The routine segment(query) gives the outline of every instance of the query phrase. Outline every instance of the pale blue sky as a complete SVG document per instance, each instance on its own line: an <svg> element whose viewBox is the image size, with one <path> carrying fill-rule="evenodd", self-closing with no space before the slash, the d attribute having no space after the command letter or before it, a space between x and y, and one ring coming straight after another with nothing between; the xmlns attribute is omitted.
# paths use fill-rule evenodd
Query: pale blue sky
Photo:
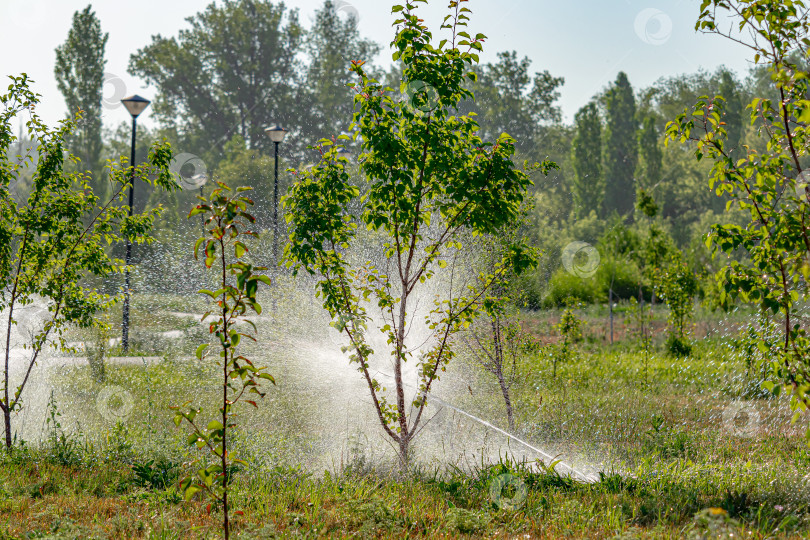
<svg viewBox="0 0 810 540"><path fill-rule="evenodd" d="M621 69L627 72L635 88L644 87L665 76L696 71L699 67L713 69L723 64L744 75L748 68L746 49L717 37L697 34L694 28L700 0L472 0L467 4L473 11L470 30L488 35L482 61L492 60L498 51L515 50L533 60L532 70L547 70L566 79L560 102L566 121L592 96L612 80ZM53 76L54 50L66 38L73 12L84 8L89 2L85 0L0 0L0 76L27 72L36 82L35 89L44 96L39 112L48 122L55 122L64 115L64 106ZM152 34L173 35L186 24L184 19L203 9L211 0L139 0L135 2L100 0L92 3L104 30L110 34L107 50L107 71L121 78L118 88L110 83L105 88L105 97L111 98L124 91L154 97L154 89L144 87L143 82L128 75L126 69L130 53L150 42ZM390 8L393 0L336 0L347 11L357 11L361 34L387 46L392 37ZM425 19L437 30L448 0L431 0L429 6L420 8ZM287 0L286 5L299 8L301 22L308 27L314 10L322 4L322 0ZM128 118L123 109L110 108L104 111L105 124L111 125ZM377 59L383 64L391 60L387 51ZM142 120L149 123L148 112Z"/></svg>

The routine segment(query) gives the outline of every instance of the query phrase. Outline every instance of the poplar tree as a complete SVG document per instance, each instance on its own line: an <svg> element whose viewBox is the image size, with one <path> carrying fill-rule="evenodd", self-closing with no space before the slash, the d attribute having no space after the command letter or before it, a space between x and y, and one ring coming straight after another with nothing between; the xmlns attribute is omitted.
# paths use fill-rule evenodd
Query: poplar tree
<svg viewBox="0 0 810 540"><path fill-rule="evenodd" d="M605 187L602 166L602 128L598 110L595 103L591 102L579 110L575 116L576 131L572 144L572 150L574 177L572 185L572 193L576 217L584 217L592 211L600 212L605 193Z"/></svg>
<svg viewBox="0 0 810 540"><path fill-rule="evenodd" d="M101 154L103 146L101 132L102 125L101 114L102 91L106 61L104 57L108 34L102 32L100 22L89 4L84 10L74 12L72 25L65 42L55 50L56 56L54 71L58 88L65 100L67 107L67 115L72 118L81 110L81 118L67 143L72 151L81 161L80 168L91 172L91 185L97 193L104 193L104 186L101 176Z"/></svg>
<svg viewBox="0 0 810 540"><path fill-rule="evenodd" d="M605 130L604 167L606 184L604 204L603 206L605 214L615 211L624 216L631 216L634 208L634 176L638 159L638 152L636 134L637 125L636 118L636 104L632 87L625 73L620 72L615 83L608 91L606 97L606 126Z"/></svg>

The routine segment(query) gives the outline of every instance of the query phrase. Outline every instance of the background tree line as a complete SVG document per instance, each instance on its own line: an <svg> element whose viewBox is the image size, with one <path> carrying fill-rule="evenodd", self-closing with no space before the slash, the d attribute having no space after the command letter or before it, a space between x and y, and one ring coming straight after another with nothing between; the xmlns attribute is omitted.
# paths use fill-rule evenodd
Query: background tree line
<svg viewBox="0 0 810 540"><path fill-rule="evenodd" d="M764 70L752 71L744 81L725 69L663 78L649 88L635 89L624 72L576 113L571 124L565 123L556 102L565 82L547 71L533 71L531 61L514 51L503 51L493 61L476 66L477 81L469 83L478 99L461 103L460 112L476 112L483 140L494 140L502 131L514 136L520 159L539 161L549 157L561 166L547 177L535 176L533 207L521 232L545 252L539 269L521 282L531 306L555 304L570 296L585 301L606 301L608 280L619 297L635 296L651 251L662 261L674 249L683 250L689 266L705 275L713 266L701 239L711 223L733 221L736 215L725 210L725 201L707 188L708 164L696 163L688 146L663 147L663 125L702 95L721 94L728 100L724 117L734 149L748 141L753 128L743 121L743 103L768 87ZM143 158L150 143L165 136L177 152L196 155L210 178L254 188L260 229L270 229L273 173L272 145L262 130L277 122L291 130L282 146L283 166L303 166L317 159L306 147L322 137L334 137L347 130L352 114L350 61L364 59L368 73L398 89L401 67L380 68L379 56L386 48L363 37L357 20L341 14L332 0L325 0L307 28L301 23L298 10L270 0L235 0L213 4L187 19L188 25L174 36L157 36L130 56L129 71L157 89L150 114L158 123L151 131L139 127L137 155ZM57 48L55 74L70 115L81 109L84 114L71 148L81 159L79 166L92 172L93 186L104 190L103 162L129 153L129 123L125 117L115 129L104 131L101 120L107 35L90 6L74 15L73 24L64 44ZM135 194L137 211L164 204L162 238L167 241L189 226L184 217L198 190L169 193L143 189ZM575 240L597 245L602 261L595 277L575 280L559 267L563 247ZM641 197L650 197L656 209L652 214L638 209ZM291 176L285 172L280 176L282 194L287 190ZM136 261L145 257L160 244L139 249ZM652 284L642 284L646 295L651 296Z"/></svg>

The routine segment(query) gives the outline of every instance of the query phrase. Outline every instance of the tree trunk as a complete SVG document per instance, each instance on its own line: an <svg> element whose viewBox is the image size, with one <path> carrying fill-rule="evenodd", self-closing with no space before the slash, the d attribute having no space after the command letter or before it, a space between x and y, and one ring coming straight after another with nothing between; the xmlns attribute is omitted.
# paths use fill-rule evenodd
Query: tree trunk
<svg viewBox="0 0 810 540"><path fill-rule="evenodd" d="M495 360L496 374L503 395L506 408L509 429L514 431L514 423L512 407L507 385L504 376L504 356L500 330L501 330L499 318L495 315L491 320L493 336Z"/></svg>
<svg viewBox="0 0 810 540"><path fill-rule="evenodd" d="M8 407L4 407L3 410L4 423L5 433L5 442L7 451L10 451L12 446L11 429L11 421L10 410Z"/></svg>
<svg viewBox="0 0 810 540"><path fill-rule="evenodd" d="M511 402L508 388L506 384L502 373L499 373L498 376L499 382L503 396L505 402L508 422L510 431L514 431L515 427Z"/></svg>
<svg viewBox="0 0 810 540"><path fill-rule="evenodd" d="M404 436L401 436L399 442L399 452L400 468L400 472L403 473L407 472L409 463L409 439Z"/></svg>

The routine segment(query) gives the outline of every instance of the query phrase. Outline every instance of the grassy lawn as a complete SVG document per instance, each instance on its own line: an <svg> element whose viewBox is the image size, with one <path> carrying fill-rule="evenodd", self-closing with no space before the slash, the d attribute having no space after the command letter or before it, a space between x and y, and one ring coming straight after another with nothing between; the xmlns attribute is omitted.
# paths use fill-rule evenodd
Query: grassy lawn
<svg viewBox="0 0 810 540"><path fill-rule="evenodd" d="M788 403L757 391L757 373L746 374L745 357L718 331L697 326L694 354L679 360L662 350L660 330L648 355L634 346L629 316L620 311L615 324L622 338L611 348L605 340L606 314L595 307L584 313L586 336L571 359L558 365L552 378L551 349L540 346L522 356L511 394L516 413L516 435L600 475L595 483L582 482L537 463L513 445L492 460L444 463L433 446L425 445L413 470L404 476L392 470L391 455L382 458L373 443L376 425L367 422L360 431L366 435L329 444L334 426L341 423L328 394L338 392L337 379L311 376L324 366L312 359L329 339L290 329L314 316L299 304L281 329L269 318L258 330L269 338L248 352L266 362L279 382L256 411L241 414L234 441L236 452L251 465L235 474L232 489L239 538L309 537L427 537L450 536L521 538L790 538L810 535L810 456L805 437L807 419L792 423ZM109 365L104 383L93 380L86 364L66 365L50 373L51 398L41 433L22 448L0 457L0 538L217 538L220 513L200 497L185 503L175 487L200 455L184 447L185 432L173 426L169 407L189 399L211 412L216 394L214 366L188 359L202 333L186 319L170 316L176 302L164 298L159 308L141 311L137 321L151 314L155 319L140 328L156 332L183 330L185 337L171 342L142 339L143 354L165 357L161 363ZM460 357L456 368L447 373L441 397L499 427L506 428L505 410L495 381L467 359ZM556 313L524 314L522 324L541 343L553 344ZM106 416L99 409L98 396L103 388L125 389L124 403L109 405ZM468 424L453 431L437 417L437 428L422 435L426 441L440 432L464 444ZM713 328L739 328L745 320L744 313L716 323ZM331 465L317 459L331 453ZM358 410L369 405L360 398Z"/></svg>

